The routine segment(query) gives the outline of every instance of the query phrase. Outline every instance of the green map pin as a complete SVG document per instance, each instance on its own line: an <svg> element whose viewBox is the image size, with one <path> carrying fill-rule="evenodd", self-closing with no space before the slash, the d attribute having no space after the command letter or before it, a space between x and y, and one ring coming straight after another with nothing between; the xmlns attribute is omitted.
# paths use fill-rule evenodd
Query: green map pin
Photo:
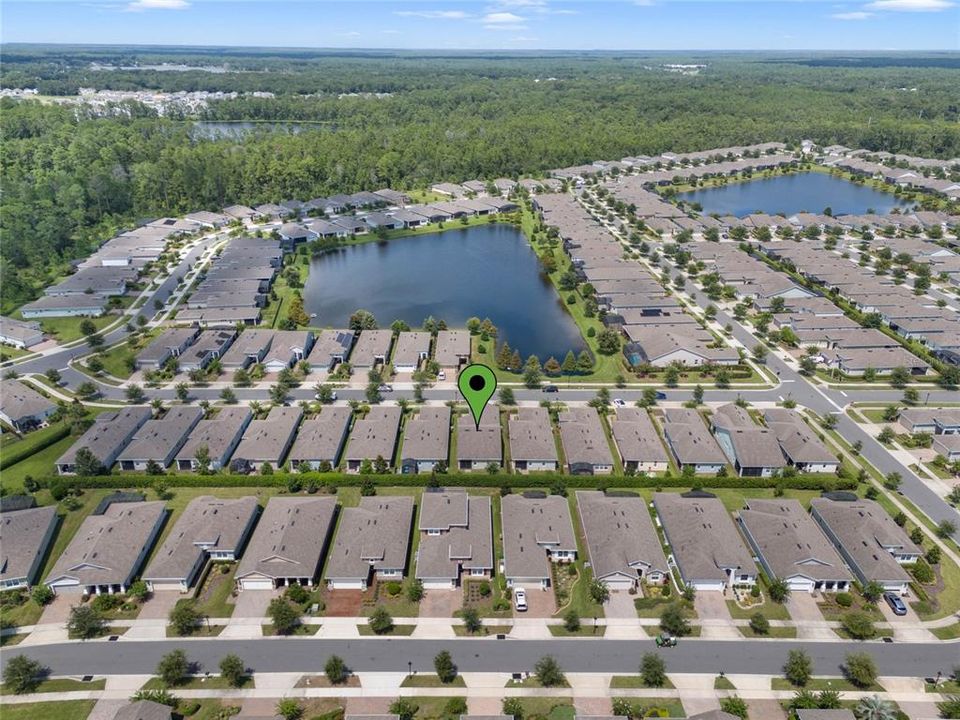
<svg viewBox="0 0 960 720"><path fill-rule="evenodd" d="M463 369L458 378L458 388L469 406L478 431L479 423L487 402L491 399L496 389L497 383L494 372L487 366L482 364L470 364Z"/></svg>

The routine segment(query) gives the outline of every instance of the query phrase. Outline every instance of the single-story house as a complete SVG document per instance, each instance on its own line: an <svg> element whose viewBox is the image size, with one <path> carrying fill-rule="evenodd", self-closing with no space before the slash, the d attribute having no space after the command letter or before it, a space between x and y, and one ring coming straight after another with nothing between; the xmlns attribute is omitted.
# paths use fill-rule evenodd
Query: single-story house
<svg viewBox="0 0 960 720"><path fill-rule="evenodd" d="M377 365L386 363L393 340L393 333L389 330L377 329L379 330L364 330L360 332L349 359L351 366L358 371L368 371Z"/></svg>
<svg viewBox="0 0 960 720"><path fill-rule="evenodd" d="M822 473L834 473L840 468L840 461L826 446L812 429L795 410L783 408L770 408L765 410L763 416L767 425L775 435L782 451L789 464L801 472Z"/></svg>
<svg viewBox="0 0 960 720"><path fill-rule="evenodd" d="M484 470L492 464L502 468L503 462L503 448L499 409L494 405L482 413L479 428L470 413L457 416L457 466L462 471Z"/></svg>
<svg viewBox="0 0 960 720"><path fill-rule="evenodd" d="M76 457L79 450L87 448L100 463L103 468L109 469L122 451L141 427L152 418L152 409L146 406L133 406L123 408L115 412L106 412L99 415L93 424L56 462L58 475L76 474Z"/></svg>
<svg viewBox="0 0 960 720"><path fill-rule="evenodd" d="M292 470L318 470L322 462L328 462L333 469L337 467L346 441L353 411L347 406L325 406L318 416L303 421L289 455L289 463Z"/></svg>
<svg viewBox="0 0 960 720"><path fill-rule="evenodd" d="M842 348L823 351L819 357L828 369L837 369L846 375L855 376L863 375L868 368L872 368L879 375L890 375L896 368L903 367L912 375L917 376L927 375L930 371L930 365L901 347L891 347L887 348Z"/></svg>
<svg viewBox="0 0 960 720"><path fill-rule="evenodd" d="M934 436L932 448L935 452L944 457L950 463L960 460L960 434L943 434Z"/></svg>
<svg viewBox="0 0 960 720"><path fill-rule="evenodd" d="M343 508L336 538L328 556L324 577L329 589L366 589L374 576L377 580L402 580L406 568L414 510L414 502L411 496L372 496L361 498L359 506Z"/></svg>
<svg viewBox="0 0 960 720"><path fill-rule="evenodd" d="M740 477L770 477L780 472L787 464L776 435L770 430L756 425L747 410L731 403L718 407L712 415L712 421L716 440Z"/></svg>
<svg viewBox="0 0 960 720"><path fill-rule="evenodd" d="M230 463L231 470L235 472L258 472L264 465L268 465L274 470L280 469L294 438L295 433L303 414L302 407L293 407L277 406L272 408L265 419L251 421L245 431Z"/></svg>
<svg viewBox="0 0 960 720"><path fill-rule="evenodd" d="M30 587L38 581L42 564L58 524L57 508L55 504L0 513L0 591Z"/></svg>
<svg viewBox="0 0 960 720"><path fill-rule="evenodd" d="M177 453L187 440L188 436L203 417L203 410L197 406L176 406L169 409L162 418L151 419L138 429L130 443L122 450L117 459L121 469L127 471L146 471L151 461L163 468L168 467L173 461Z"/></svg>
<svg viewBox="0 0 960 720"><path fill-rule="evenodd" d="M221 358L221 367L227 370L245 369L250 365L262 362L267 353L274 338L275 331L252 329L241 332L230 347Z"/></svg>
<svg viewBox="0 0 960 720"><path fill-rule="evenodd" d="M227 467L230 458L239 444L243 434L254 416L248 407L222 407L214 417L200 421L175 456L176 468L181 471L198 471L201 466L198 458L201 448L205 448L209 463L208 470L217 471Z"/></svg>
<svg viewBox="0 0 960 720"><path fill-rule="evenodd" d="M103 315L106 310L107 302L105 297L94 294L81 294L58 296L45 295L32 302L23 305L20 309L21 315L26 319L54 317L69 317L84 316L97 317Z"/></svg>
<svg viewBox="0 0 960 720"><path fill-rule="evenodd" d="M138 368L154 370L159 369L171 358L178 358L194 341L200 331L195 327L187 327L185 328L170 328L165 330L158 336L148 343L136 356L136 364Z"/></svg>
<svg viewBox="0 0 960 720"><path fill-rule="evenodd" d="M609 474L613 472L613 462L608 443L597 411L591 407L570 407L559 413L559 428L568 472L575 475Z"/></svg>
<svg viewBox="0 0 960 720"><path fill-rule="evenodd" d="M57 410L57 406L49 399L32 388L16 379L8 379L0 381L0 420L11 426L18 432L25 432L36 428L41 425Z"/></svg>
<svg viewBox="0 0 960 720"><path fill-rule="evenodd" d="M354 342L356 335L353 330L335 330L330 329L319 331L312 349L307 359L311 366L312 370L333 370L336 365L347 360Z"/></svg>
<svg viewBox="0 0 960 720"><path fill-rule="evenodd" d="M711 474L717 473L727 464L725 455L708 429L699 413L693 408L669 408L664 410L663 429L667 445L681 469L692 467L696 473Z"/></svg>
<svg viewBox="0 0 960 720"><path fill-rule="evenodd" d="M235 573L235 580L239 590L268 590L295 585L313 586L331 535L337 511L337 499L329 497L270 497Z"/></svg>
<svg viewBox="0 0 960 720"><path fill-rule="evenodd" d="M120 707L112 718L112 720L172 720L173 716L173 709L169 706L161 703L148 700L141 700L128 703Z"/></svg>
<svg viewBox="0 0 960 720"><path fill-rule="evenodd" d="M934 435L943 435L960 434L960 408L925 408L904 408L899 414L899 424L912 434L923 433Z"/></svg>
<svg viewBox="0 0 960 720"><path fill-rule="evenodd" d="M198 336L197 340L180 355L178 363L181 371L186 372L205 369L213 360L221 358L236 337L236 330L205 330Z"/></svg>
<svg viewBox="0 0 960 720"><path fill-rule="evenodd" d="M402 448L401 472L405 474L429 473L440 463L447 464L449 456L451 409L446 406L425 406L420 408L415 417L409 420L405 425L404 440Z"/></svg>
<svg viewBox="0 0 960 720"><path fill-rule="evenodd" d="M267 373L277 373L294 365L307 358L314 341L313 331L285 330L278 330L274 332L269 349L261 361Z"/></svg>
<svg viewBox="0 0 960 720"><path fill-rule="evenodd" d="M419 331L405 331L399 333L395 344L392 363L396 372L412 373L418 369L421 362L429 357L432 337L430 333Z"/></svg>
<svg viewBox="0 0 960 720"><path fill-rule="evenodd" d="M640 472L663 472L669 468L669 457L653 423L645 409L633 407L618 407L611 421L611 431L624 469Z"/></svg>
<svg viewBox="0 0 960 720"><path fill-rule="evenodd" d="M558 495L545 496L540 493L528 493L524 495L512 494L502 497L502 534L504 551L503 572L509 586L538 586L544 589L550 587L552 576L552 563L562 563L573 562L577 556L578 549L567 499Z"/></svg>
<svg viewBox="0 0 960 720"><path fill-rule="evenodd" d="M473 496L461 490L427 490L422 494L419 521L420 540L416 560L416 576L427 588L452 589L459 585L462 577L490 578L494 569L491 501L489 497Z"/></svg>
<svg viewBox="0 0 960 720"><path fill-rule="evenodd" d="M469 331L459 330L442 330L437 333L435 352L435 360L442 368L456 368L469 363L471 354L471 337Z"/></svg>
<svg viewBox="0 0 960 720"><path fill-rule="evenodd" d="M371 407L366 416L355 422L345 454L348 472L358 473L365 459L372 463L378 458L384 460L388 467L392 467L399 432L402 410L397 406L388 406L380 405Z"/></svg>
<svg viewBox="0 0 960 720"><path fill-rule="evenodd" d="M19 321L5 316L0 316L0 343L22 349L29 348L44 341L45 337L39 323Z"/></svg>
<svg viewBox="0 0 960 720"><path fill-rule="evenodd" d="M194 585L208 561L236 561L256 520L258 510L257 499L251 495L233 499L221 499L210 496L200 496L191 500L144 572L143 577L151 591L177 590L185 594Z"/></svg>
<svg viewBox="0 0 960 720"><path fill-rule="evenodd" d="M546 409L541 407L521 407L516 415L510 414L508 422L509 442L513 469L518 472L543 471L555 471L558 467L558 457L549 415Z"/></svg>

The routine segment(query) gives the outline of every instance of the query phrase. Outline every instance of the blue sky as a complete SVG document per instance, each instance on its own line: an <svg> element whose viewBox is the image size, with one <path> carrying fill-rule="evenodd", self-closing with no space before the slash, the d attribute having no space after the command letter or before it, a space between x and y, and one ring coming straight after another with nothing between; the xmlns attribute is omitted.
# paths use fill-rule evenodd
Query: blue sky
<svg viewBox="0 0 960 720"><path fill-rule="evenodd" d="M960 0L786 0L781 2L709 0L621 0L617 2L562 0L451 0L447 2L339 0L266 1L190 0L76 0L70 3L38 0L3 0L0 39L4 42L209 45L351 48L707 50L711 49L960 50Z"/></svg>

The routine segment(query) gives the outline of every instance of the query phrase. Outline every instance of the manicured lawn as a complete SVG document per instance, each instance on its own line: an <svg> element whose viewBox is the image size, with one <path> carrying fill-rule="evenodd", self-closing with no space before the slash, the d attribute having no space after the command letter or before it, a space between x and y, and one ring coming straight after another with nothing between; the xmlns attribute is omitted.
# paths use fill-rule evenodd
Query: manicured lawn
<svg viewBox="0 0 960 720"><path fill-rule="evenodd" d="M86 720L97 701L91 700L82 700L80 701L50 702L24 703L20 704L3 704L3 720Z"/></svg>
<svg viewBox="0 0 960 720"><path fill-rule="evenodd" d="M103 690L105 687L106 679L100 679L88 682L64 678L56 678L42 681L31 693L51 693L81 691L94 691ZM0 685L0 695L12 695L15 694L4 685Z"/></svg>
<svg viewBox="0 0 960 720"><path fill-rule="evenodd" d="M42 614L43 608L36 603L26 593L24 602L18 605L11 604L0 610L0 616L6 626L17 627L33 625L38 621ZM5 638L3 644L8 644L8 639ZM19 595L11 594L12 599ZM19 591L10 591L13 593L19 593Z"/></svg>
<svg viewBox="0 0 960 720"><path fill-rule="evenodd" d="M647 635L654 638L664 632L659 626L645 625L643 628ZM683 637L700 637L701 633L701 627L698 625L691 625L688 634ZM684 638L680 638L681 643Z"/></svg>
<svg viewBox="0 0 960 720"><path fill-rule="evenodd" d="M760 638L791 639L797 637L797 629L794 627L770 627L766 634L757 634L748 626L737 627L743 636L750 638Z"/></svg>
<svg viewBox="0 0 960 720"><path fill-rule="evenodd" d="M401 682L401 687L432 688L466 687L466 684L462 677L458 675L449 683L443 683L436 674L417 674L413 675L409 675Z"/></svg>
<svg viewBox="0 0 960 720"><path fill-rule="evenodd" d="M535 717L544 717L548 720L573 720L575 713L571 698L541 697L520 698L524 713L524 717L530 718Z"/></svg>
<svg viewBox="0 0 960 720"><path fill-rule="evenodd" d="M192 633L185 636L178 635L172 626L167 625L166 632L166 637L170 638L185 637L215 637L220 635L226 627L225 625L210 625L209 627L203 624Z"/></svg>
<svg viewBox="0 0 960 720"><path fill-rule="evenodd" d="M98 357L102 361L105 373L116 378L125 379L129 378L133 371L130 369L129 361L136 357L139 348L141 348L148 343L146 341L137 345L136 349L131 347L128 342L124 342L100 354Z"/></svg>
<svg viewBox="0 0 960 720"><path fill-rule="evenodd" d="M2 487L9 492L19 492L23 490L23 482L28 475L37 478L54 475L54 465L57 459L63 455L78 438L68 435L55 443L31 455L11 466L3 469L0 473Z"/></svg>
<svg viewBox="0 0 960 720"><path fill-rule="evenodd" d="M380 636L411 636L416 627L415 625L394 625L390 631L379 635ZM377 636L367 624L358 624L358 631L361 636Z"/></svg>
<svg viewBox="0 0 960 720"><path fill-rule="evenodd" d="M41 327L45 333L55 336L59 343L63 344L83 337L80 328L80 323L86 318L76 317L63 317L61 318L45 318L40 320ZM90 319L98 331L118 320L116 315L105 315L100 317ZM14 317L19 317L19 313L15 313Z"/></svg>
<svg viewBox="0 0 960 720"><path fill-rule="evenodd" d="M300 624L292 632L287 635L290 636L308 636L315 635L319 630L321 626L315 625ZM271 624L265 624L261 626L262 628L262 634L269 637L278 635L275 630L274 626Z"/></svg>
<svg viewBox="0 0 960 720"><path fill-rule="evenodd" d="M105 625L99 633L93 637L98 638L116 636L123 636L130 628L125 626L115 626ZM75 635L69 634L70 640L78 639Z"/></svg>
<svg viewBox="0 0 960 720"><path fill-rule="evenodd" d="M954 681L942 681L936 686L930 683L925 683L925 692L930 693L938 693L948 695L960 695L960 682Z"/></svg>
<svg viewBox="0 0 960 720"><path fill-rule="evenodd" d="M586 543L582 527L574 493L569 493L568 502L578 545L581 550L577 555L577 559L572 565L576 570L576 576L570 576L567 566L554 565L553 569L557 582L554 590L558 593L557 602L558 610L556 615L560 616L571 609L577 612L580 618L605 617L603 605L594 601L589 591L592 576L592 572L584 563ZM562 587L568 594L567 600L563 603L559 594Z"/></svg>
<svg viewBox="0 0 960 720"><path fill-rule="evenodd" d="M513 630L513 625L485 625L480 632L471 634L467 630L463 625L453 625L455 635L465 637L475 637L494 636L500 634L508 634Z"/></svg>
<svg viewBox="0 0 960 720"><path fill-rule="evenodd" d="M0 647L8 647L20 644L27 636L26 634L14 634L10 635L6 635L0 636Z"/></svg>
<svg viewBox="0 0 960 720"><path fill-rule="evenodd" d="M725 676L716 676L714 683L714 690L734 690L736 689L733 683Z"/></svg>
<svg viewBox="0 0 960 720"><path fill-rule="evenodd" d="M749 619L758 613L762 614L769 620L791 620L790 616L785 605L779 604L770 600L749 608L742 608L734 600L727 600L726 603L732 619Z"/></svg>
<svg viewBox="0 0 960 720"><path fill-rule="evenodd" d="M627 698L632 708L631 717L638 718L654 717L667 718L682 718L686 717L686 713L680 701L675 699L662 698L656 699L645 699Z"/></svg>
<svg viewBox="0 0 960 720"><path fill-rule="evenodd" d="M548 627L551 634L555 637L604 637L607 626L582 625L577 631L570 632L562 625L549 625Z"/></svg>
<svg viewBox="0 0 960 720"><path fill-rule="evenodd" d="M208 677L196 676L187 678L184 682L175 686L175 689L184 690L216 689L218 690L231 689L234 687L224 678L217 675L212 675ZM147 681L143 688L148 690L159 689L166 689L167 687L160 678L154 677ZM253 676L245 676L243 682L240 687L246 689L251 689L255 687Z"/></svg>
<svg viewBox="0 0 960 720"><path fill-rule="evenodd" d="M931 631L939 640L948 640L960 638L960 623L955 623L950 625L931 629Z"/></svg>
<svg viewBox="0 0 960 720"><path fill-rule="evenodd" d="M842 677L833 677L825 678L811 678L804 688L811 691L834 690L844 692L884 692L883 687L877 684L864 688L859 687ZM771 690L796 691L798 688L784 678L771 678Z"/></svg>
<svg viewBox="0 0 960 720"><path fill-rule="evenodd" d="M528 677L519 681L511 679L507 681L505 687L510 688L542 688L544 687L540 682L535 675L532 674ZM553 687L569 687L569 683L565 681L563 685Z"/></svg>
<svg viewBox="0 0 960 720"><path fill-rule="evenodd" d="M651 687L646 685L643 681L642 677L638 675L614 675L611 679L609 687L612 689L641 689ZM674 689L674 684L667 678L664 683L659 689Z"/></svg>

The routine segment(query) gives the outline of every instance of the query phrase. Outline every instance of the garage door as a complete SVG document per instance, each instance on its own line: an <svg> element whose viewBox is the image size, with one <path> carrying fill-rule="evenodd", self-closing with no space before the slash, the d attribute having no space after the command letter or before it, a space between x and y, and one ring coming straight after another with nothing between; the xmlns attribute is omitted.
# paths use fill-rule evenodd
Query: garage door
<svg viewBox="0 0 960 720"><path fill-rule="evenodd" d="M610 591L629 591L635 584L629 580L621 579L623 580L608 580L604 581L605 584Z"/></svg>
<svg viewBox="0 0 960 720"><path fill-rule="evenodd" d="M330 581L328 584L329 588L333 590L364 590L366 585L361 581Z"/></svg>
<svg viewBox="0 0 960 720"><path fill-rule="evenodd" d="M701 582L692 583L697 591L723 591L725 586L723 582Z"/></svg>
<svg viewBox="0 0 960 720"><path fill-rule="evenodd" d="M812 580L796 579L797 578L788 580L788 585L791 591L800 592L812 592L814 588L814 584Z"/></svg>
<svg viewBox="0 0 960 720"><path fill-rule="evenodd" d="M271 580L259 579L245 579L241 581L241 586L243 590L273 590L273 583Z"/></svg>

